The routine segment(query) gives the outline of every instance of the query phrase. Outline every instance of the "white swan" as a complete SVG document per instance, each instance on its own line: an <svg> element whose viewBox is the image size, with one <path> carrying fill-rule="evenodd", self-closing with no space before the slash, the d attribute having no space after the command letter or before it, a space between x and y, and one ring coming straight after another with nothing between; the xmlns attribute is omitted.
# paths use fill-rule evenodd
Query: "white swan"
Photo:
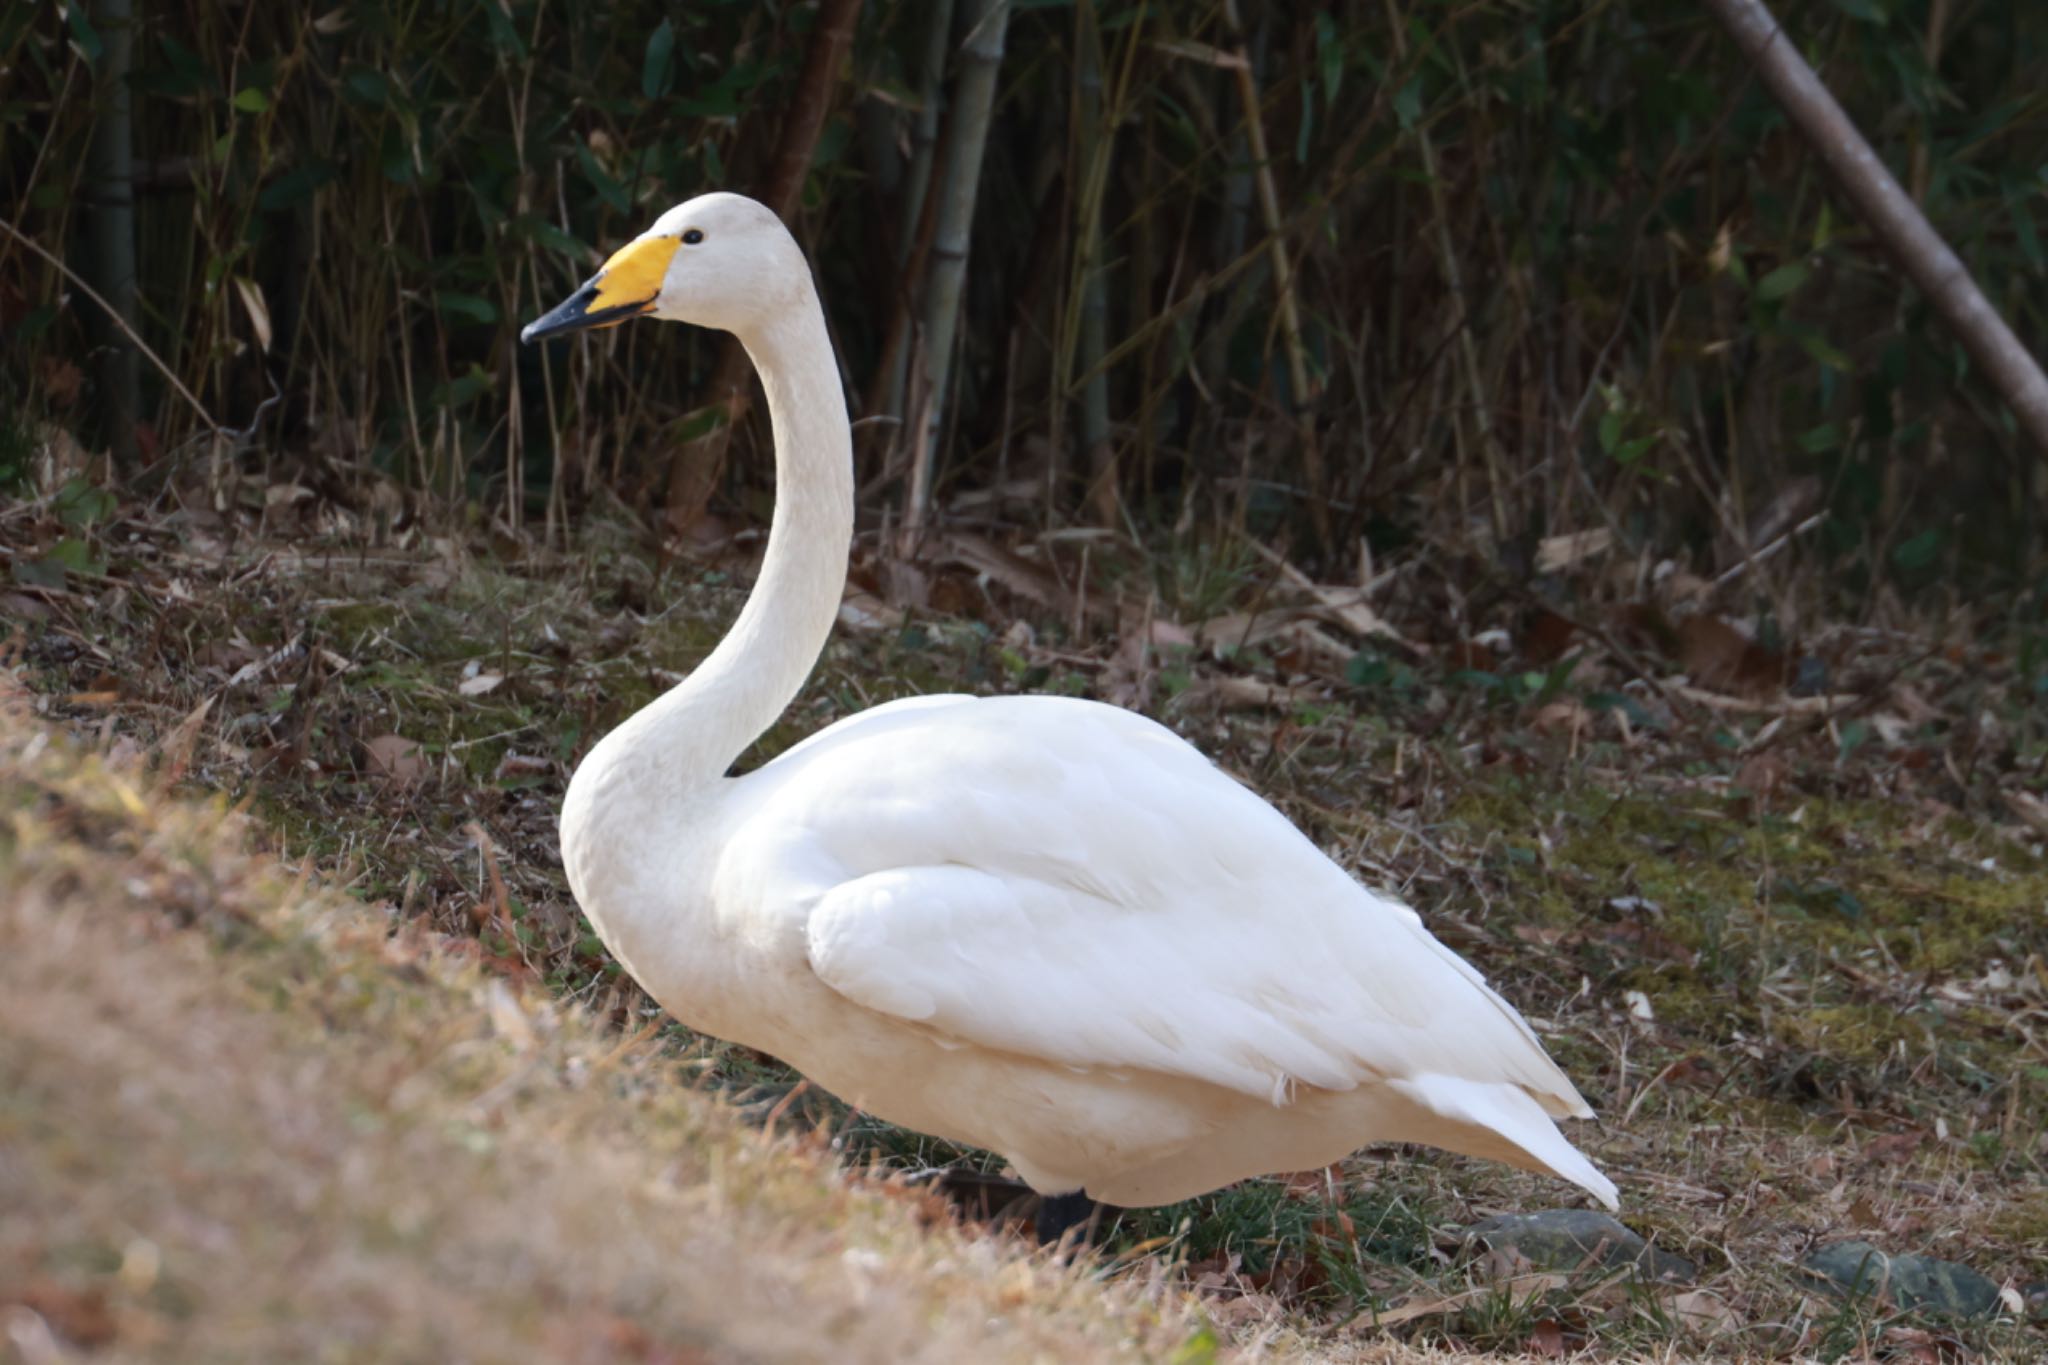
<svg viewBox="0 0 2048 1365"><path fill-rule="evenodd" d="M1256 1174L1317 1168L1373 1142L1419 1142L1564 1177L1614 1208L1617 1190L1552 1122L1591 1112L1516 1011L1400 903L1362 888L1271 807L1162 725L1116 707L1069 698L932 696L886 704L838 722L746 776L727 778L728 766L794 699L826 642L843 592L854 513L849 425L839 372L807 261L779 219L752 199L716 192L671 209L566 302L524 330L526 341L648 314L736 333L761 373L776 444L777 501L760 578L730 634L691 676L604 737L575 772L562 807L562 850L570 886L607 947L652 996L689 1028L771 1052L852 1105L907 1128L999 1152L1039 1193L1139 1206L1178 1201Z"/></svg>

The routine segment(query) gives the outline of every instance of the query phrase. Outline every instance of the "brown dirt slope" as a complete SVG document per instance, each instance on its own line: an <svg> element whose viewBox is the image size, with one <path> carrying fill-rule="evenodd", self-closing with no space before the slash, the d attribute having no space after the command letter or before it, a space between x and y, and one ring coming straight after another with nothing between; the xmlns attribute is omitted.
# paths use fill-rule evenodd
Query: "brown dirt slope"
<svg viewBox="0 0 2048 1365"><path fill-rule="evenodd" d="M1100 1281L940 1224L918 1196L847 1182L821 1154L764 1137L677 1082L675 1059L474 970L448 942L400 933L378 915L246 853L227 813L151 795L138 773L108 768L23 722L0 717L0 1358L275 1360L713 1360L1211 1359L1217 1349L1194 1314L1156 1287Z"/></svg>

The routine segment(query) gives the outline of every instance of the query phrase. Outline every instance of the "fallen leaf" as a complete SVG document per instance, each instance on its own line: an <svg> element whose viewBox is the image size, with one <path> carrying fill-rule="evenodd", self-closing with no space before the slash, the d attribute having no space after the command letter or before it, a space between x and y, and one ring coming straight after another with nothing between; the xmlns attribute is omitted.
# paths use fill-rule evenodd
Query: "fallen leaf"
<svg viewBox="0 0 2048 1365"><path fill-rule="evenodd" d="M163 740L159 746L162 780L166 785L174 784L182 780L189 768L199 734L215 700L214 696L209 696L182 720Z"/></svg>
<svg viewBox="0 0 2048 1365"><path fill-rule="evenodd" d="M1863 1146L1862 1155L1869 1160L1889 1162L1901 1162L1911 1157L1924 1142L1925 1134L1919 1131L1910 1130L1901 1132L1884 1134L1872 1138Z"/></svg>
<svg viewBox="0 0 2048 1365"><path fill-rule="evenodd" d="M1711 615L1692 615L1678 621L1676 648L1678 662L1696 685L1706 688L1756 694L1774 690L1784 685L1785 659L1758 644L1726 621Z"/></svg>
<svg viewBox="0 0 2048 1365"><path fill-rule="evenodd" d="M1538 543L1534 566L1538 573L1554 573L1609 550L1613 540L1612 530L1604 527L1546 537Z"/></svg>
<svg viewBox="0 0 2048 1365"><path fill-rule="evenodd" d="M1702 1290L1687 1290L1674 1295L1667 1301L1671 1312L1682 1324L1695 1331L1709 1335L1739 1331L1742 1326L1741 1320L1732 1307L1713 1293Z"/></svg>
<svg viewBox="0 0 2048 1365"><path fill-rule="evenodd" d="M1539 609L1524 628L1519 644L1520 653L1531 662L1540 665L1552 663L1561 658L1576 637L1578 628L1573 622L1547 609Z"/></svg>
<svg viewBox="0 0 2048 1365"><path fill-rule="evenodd" d="M903 611L889 605L874 594L858 589L851 589L840 604L837 615L840 623L858 631L875 632L900 630L907 619Z"/></svg>
<svg viewBox="0 0 2048 1365"><path fill-rule="evenodd" d="M40 601L23 593L0 593L0 616L15 621L45 621L51 615L50 608Z"/></svg>
<svg viewBox="0 0 2048 1365"><path fill-rule="evenodd" d="M2048 802L2024 790L2012 789L2001 793L2006 803L2014 814L2037 833L2048 834Z"/></svg>
<svg viewBox="0 0 2048 1365"><path fill-rule="evenodd" d="M370 771L381 779L400 785L409 785L423 779L426 773L426 764L419 752L419 743L394 734L385 734L369 740L364 747Z"/></svg>
<svg viewBox="0 0 2048 1365"><path fill-rule="evenodd" d="M1412 1300L1373 1314L1371 1320L1373 1325L1382 1327L1396 1325L1424 1317L1446 1314L1472 1302L1502 1294L1512 1303L1529 1300L1541 1294L1568 1287L1571 1278L1563 1274L1535 1273L1518 1275L1511 1279L1446 1296Z"/></svg>
<svg viewBox="0 0 2048 1365"><path fill-rule="evenodd" d="M1286 710L1317 697L1315 689L1276 683L1253 677L1226 675L1218 677L1198 679L1182 692L1177 700L1184 706L1206 702L1226 709L1263 709Z"/></svg>
<svg viewBox="0 0 2048 1365"><path fill-rule="evenodd" d="M500 761L493 773L493 780L501 783L510 778L545 774L552 771L554 765L552 759L510 751Z"/></svg>
<svg viewBox="0 0 2048 1365"><path fill-rule="evenodd" d="M1788 764L1783 757L1775 753L1759 753L1745 760L1738 769L1734 784L1761 800L1768 802L1788 776Z"/></svg>
<svg viewBox="0 0 2048 1365"><path fill-rule="evenodd" d="M960 565L1001 585L1013 593L1050 610L1063 618L1072 618L1078 603L1059 580L1045 567L981 535L957 531L942 538L933 548L932 558L935 563ZM1114 616L1115 604L1098 595L1080 606L1087 615L1107 620Z"/></svg>
<svg viewBox="0 0 2048 1365"><path fill-rule="evenodd" d="M473 697L488 694L501 685L505 680L502 674L490 672L481 672L462 680L458 686L458 692L464 696Z"/></svg>
<svg viewBox="0 0 2048 1365"><path fill-rule="evenodd" d="M488 1014L495 1033L511 1042L520 1051L530 1050L538 1041L535 1029L525 1010L502 979L492 978L487 987Z"/></svg>
<svg viewBox="0 0 2048 1365"><path fill-rule="evenodd" d="M1197 643L1195 633L1174 621L1164 618L1154 618L1148 625L1149 642L1155 646L1182 647L1194 647Z"/></svg>
<svg viewBox="0 0 2048 1365"><path fill-rule="evenodd" d="M53 407L68 407L75 401L81 390L84 377L82 370L75 363L52 356L44 356L39 364L39 375L44 396Z"/></svg>
<svg viewBox="0 0 2048 1365"><path fill-rule="evenodd" d="M271 320L261 287L254 281L241 276L234 276L233 284L248 316L260 350L267 353L270 348L273 334Z"/></svg>
<svg viewBox="0 0 2048 1365"><path fill-rule="evenodd" d="M56 1334L77 1346L90 1350L111 1344L118 1336L118 1325L101 1292L96 1289L77 1290L50 1278L37 1277L6 1297L40 1316Z"/></svg>
<svg viewBox="0 0 2048 1365"><path fill-rule="evenodd" d="M1564 699L1549 703L1539 708L1531 718L1531 728L1540 733L1561 733L1571 735L1581 734L1593 724L1593 714L1575 700Z"/></svg>

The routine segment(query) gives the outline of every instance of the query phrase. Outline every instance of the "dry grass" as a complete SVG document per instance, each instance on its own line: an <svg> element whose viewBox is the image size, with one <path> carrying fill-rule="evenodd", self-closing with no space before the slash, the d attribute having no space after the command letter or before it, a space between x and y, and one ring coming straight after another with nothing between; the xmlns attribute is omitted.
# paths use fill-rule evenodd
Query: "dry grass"
<svg viewBox="0 0 2048 1365"><path fill-rule="evenodd" d="M611 1034L536 992L519 994L458 951L241 851L236 822L209 808L149 795L138 774L77 757L38 727L0 723L0 1319L20 1360L225 1360L1202 1359L1213 1353L1196 1317L1153 1278L1107 1283L1028 1255L1017 1243L956 1230L921 1195L847 1182L825 1152L763 1137L691 1092L669 1052Z"/></svg>
<svg viewBox="0 0 2048 1365"><path fill-rule="evenodd" d="M1670 655L1592 578L1576 580L1574 668L1536 662L1523 599L1473 597L1463 631L1495 630L1491 656L1446 638L1427 591L1375 601L1414 647L1363 633L1352 606L1320 608L1252 549L1221 543L1176 557L1112 559L1102 541L1078 598L1073 563L933 570L907 621L886 604L888 565L857 574L869 629L842 631L765 754L853 710L911 691L1038 689L1094 695L1152 711L1254 784L1362 878L1396 887L1525 1009L1604 1118L1573 1135L1622 1182L1628 1223L1698 1263L1705 1302L1579 1278L1528 1298L1501 1292L1501 1267L1471 1253L1461 1230L1492 1213L1545 1207L1565 1194L1552 1183L1427 1151L1363 1153L1336 1192L1315 1182L1253 1182L1176 1209L1128 1216L1107 1231L1119 1276L1192 1288L1228 1342L1278 1337L1326 1356L1377 1347L1592 1350L1601 1358L1854 1359L1883 1352L2019 1361L2042 1356L2040 1329L2019 1319L1946 1325L1818 1295L1796 1265L1814 1246L1856 1237L1960 1261L2018 1291L2048 1279L2048 1069L2039 1012L2048 1005L2048 864L2032 827L2044 755L2026 643L1818 626L1806 637L1838 698L1825 709L1716 663L1715 635ZM312 500L296 536L258 524L236 542L208 517L125 515L103 531L107 571L3 599L26 616L16 667L38 710L111 757L253 799L260 837L376 907L352 922L475 955L501 988L469 977L445 1027L473 1037L497 989L521 992L536 1019L575 1003L610 1027L601 1049L659 1019L583 930L555 863L554 810L561 782L589 741L702 656L736 606L749 573L742 557L653 568L629 544L596 536L578 555L479 553L480 539L369 548ZM735 1089L779 1076L758 1056L668 1029L620 1083L644 1106L686 1083ZM913 1168L975 1158L816 1106L849 1159ZM1175 644L1174 626L1278 611L1284 632L1218 656ZM420 744L404 772L380 766L369 741L393 733ZM1148 618L1084 610L1139 594L1156 583ZM276 955L236 952L241 980L272 980ZM1369 1327L1373 1307L1433 1305L1389 1330Z"/></svg>

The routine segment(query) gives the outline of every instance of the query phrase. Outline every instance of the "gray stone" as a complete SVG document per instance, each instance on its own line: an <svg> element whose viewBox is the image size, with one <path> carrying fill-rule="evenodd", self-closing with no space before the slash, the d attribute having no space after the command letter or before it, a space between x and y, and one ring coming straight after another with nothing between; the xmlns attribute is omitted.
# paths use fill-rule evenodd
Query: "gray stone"
<svg viewBox="0 0 2048 1365"><path fill-rule="evenodd" d="M1534 1269L1568 1273L1583 1268L1632 1268L1639 1278L1675 1283L1690 1283L1697 1275L1697 1267L1685 1258L1657 1248L1607 1214L1583 1209L1557 1209L1524 1214L1500 1214L1471 1227L1468 1235L1484 1243L1492 1252L1524 1258Z"/></svg>
<svg viewBox="0 0 2048 1365"><path fill-rule="evenodd" d="M1915 1254L1890 1256L1864 1241L1846 1241L1816 1249L1802 1264L1807 1273L1822 1281L1824 1288L1839 1295L1867 1296L1900 1309L1930 1311L1957 1317L1992 1316L2003 1309L1999 1285L1964 1265Z"/></svg>

